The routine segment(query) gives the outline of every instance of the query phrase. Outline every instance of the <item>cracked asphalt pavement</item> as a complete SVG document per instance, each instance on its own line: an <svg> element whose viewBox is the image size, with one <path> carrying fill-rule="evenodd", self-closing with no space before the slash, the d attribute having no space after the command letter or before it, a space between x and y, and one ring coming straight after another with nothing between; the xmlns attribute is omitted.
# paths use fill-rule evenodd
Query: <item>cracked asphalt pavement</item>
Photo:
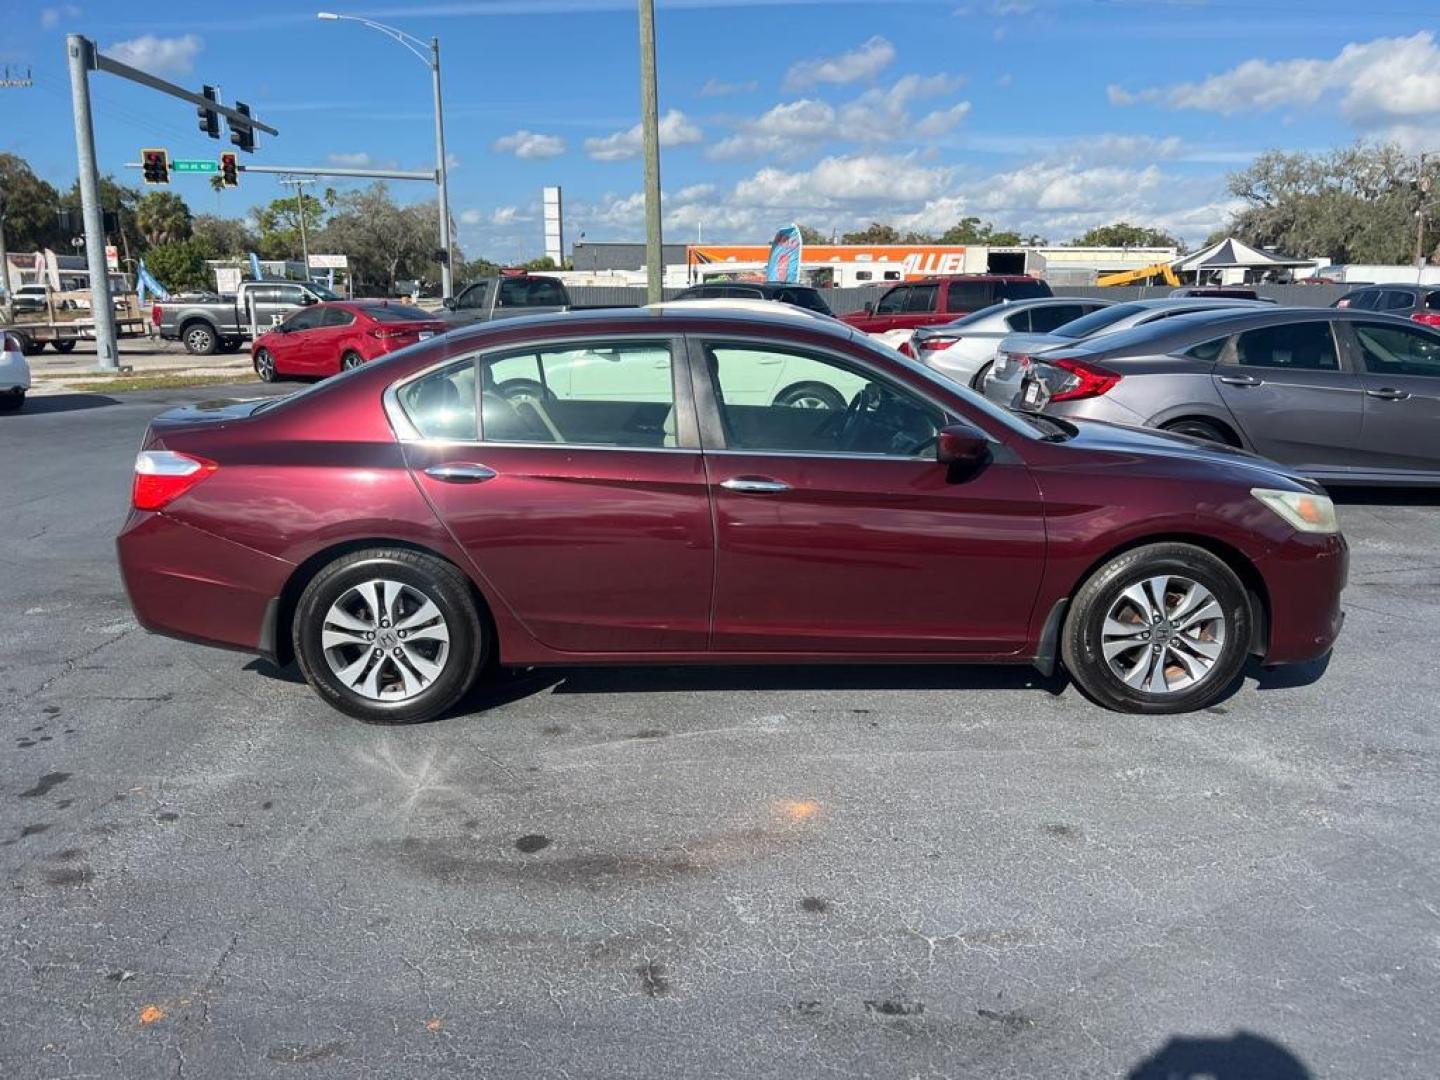
<svg viewBox="0 0 1440 1080"><path fill-rule="evenodd" d="M474 697L460 715L414 727L365 726L327 709L294 676L247 657L148 636L133 623L112 556L138 440L149 415L204 392L46 397L0 423L0 925L0 1076L29 1077L1167 1077L1431 1077L1440 1048L1440 879L1436 856L1440 497L1357 493L1340 510L1354 552L1346 631L1324 677L1253 672L1233 698L1197 716L1117 717L1022 669L877 668L548 672L512 675Z"/></svg>

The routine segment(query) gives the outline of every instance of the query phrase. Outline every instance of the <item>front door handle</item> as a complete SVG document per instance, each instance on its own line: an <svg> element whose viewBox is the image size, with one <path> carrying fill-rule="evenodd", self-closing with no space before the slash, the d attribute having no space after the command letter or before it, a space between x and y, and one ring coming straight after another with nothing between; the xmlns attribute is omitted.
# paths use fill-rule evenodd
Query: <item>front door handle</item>
<svg viewBox="0 0 1440 1080"><path fill-rule="evenodd" d="M460 462L434 465L425 469L425 474L432 478L446 482L468 484L481 483L494 478L498 475L494 470L482 464Z"/></svg>
<svg viewBox="0 0 1440 1080"><path fill-rule="evenodd" d="M790 491L790 486L783 482L760 477L738 477L724 480L720 486L727 490L739 493L758 494L775 494Z"/></svg>
<svg viewBox="0 0 1440 1080"><path fill-rule="evenodd" d="M1403 390L1388 387L1377 389L1367 390L1366 393L1370 397L1388 401L1400 401L1405 400L1411 397L1410 393Z"/></svg>
<svg viewBox="0 0 1440 1080"><path fill-rule="evenodd" d="M1262 385L1263 381L1248 375L1238 375L1236 376L1219 376L1219 381L1228 385L1240 387L1252 387Z"/></svg>

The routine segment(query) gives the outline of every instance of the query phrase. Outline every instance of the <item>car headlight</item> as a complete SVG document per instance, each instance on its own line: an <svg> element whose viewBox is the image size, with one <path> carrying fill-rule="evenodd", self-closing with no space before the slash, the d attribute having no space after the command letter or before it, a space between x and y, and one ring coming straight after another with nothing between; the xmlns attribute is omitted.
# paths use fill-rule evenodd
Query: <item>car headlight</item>
<svg viewBox="0 0 1440 1080"><path fill-rule="evenodd" d="M1339 529L1333 501L1329 497L1309 492L1254 488L1251 494L1272 510L1298 531L1312 533L1337 533Z"/></svg>

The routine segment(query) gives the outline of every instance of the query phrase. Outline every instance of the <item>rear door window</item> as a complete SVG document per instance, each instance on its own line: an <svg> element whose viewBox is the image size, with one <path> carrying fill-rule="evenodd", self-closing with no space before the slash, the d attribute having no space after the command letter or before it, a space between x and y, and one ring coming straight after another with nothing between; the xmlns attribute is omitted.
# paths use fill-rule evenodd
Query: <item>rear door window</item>
<svg viewBox="0 0 1440 1080"><path fill-rule="evenodd" d="M1414 305L1414 295L1406 291L1396 290L1383 290L1377 310L1392 312L1403 312L1412 309Z"/></svg>
<svg viewBox="0 0 1440 1080"><path fill-rule="evenodd" d="M1379 290L1361 290L1341 298L1338 306L1364 310L1374 310L1379 297Z"/></svg>
<svg viewBox="0 0 1440 1080"><path fill-rule="evenodd" d="M1338 371L1340 366L1331 326L1328 321L1307 320L1245 331L1237 336L1236 359L1241 366L1304 371Z"/></svg>
<svg viewBox="0 0 1440 1080"><path fill-rule="evenodd" d="M1083 310L1079 304L1058 304L1035 307L1030 310L1031 328L1033 332L1048 333L1082 316Z"/></svg>
<svg viewBox="0 0 1440 1080"><path fill-rule="evenodd" d="M320 325L326 328L337 328L351 325L354 321L354 316L351 312L341 308L333 307L322 308L322 318Z"/></svg>
<svg viewBox="0 0 1440 1080"><path fill-rule="evenodd" d="M1429 293L1426 299L1425 306L1427 310L1440 310L1440 289Z"/></svg>
<svg viewBox="0 0 1440 1080"><path fill-rule="evenodd" d="M973 311L990 305L996 297L991 282L951 281L948 287L947 310L959 312Z"/></svg>
<svg viewBox="0 0 1440 1080"><path fill-rule="evenodd" d="M477 417L475 387L475 365L473 361L464 361L431 373L402 387L398 395L402 409L421 436L430 439L474 441L477 437Z"/></svg>

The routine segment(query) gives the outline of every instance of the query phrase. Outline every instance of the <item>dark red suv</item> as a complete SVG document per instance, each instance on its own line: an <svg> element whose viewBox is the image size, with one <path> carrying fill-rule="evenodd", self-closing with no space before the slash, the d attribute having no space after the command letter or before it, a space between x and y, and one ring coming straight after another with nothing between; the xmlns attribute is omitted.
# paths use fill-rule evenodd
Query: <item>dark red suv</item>
<svg viewBox="0 0 1440 1080"><path fill-rule="evenodd" d="M1052 296L1052 292L1047 282L1025 275L975 275L941 277L907 282L888 289L873 303L867 303L863 311L842 316L845 322L866 333L879 334L894 330L905 330L948 322L959 316L983 309L999 302Z"/></svg>
<svg viewBox="0 0 1440 1080"><path fill-rule="evenodd" d="M1321 490L1254 455L1158 433L1012 414L832 320L778 308L774 315L681 305L503 321L438 337L282 399L198 406L166 413L152 424L137 460L132 511L118 539L121 568L137 618L154 632L291 659L325 700L359 718L405 721L434 716L455 704L491 660L507 665L805 662L1027 663L1049 672L1060 661L1091 698L1112 708L1148 712L1195 710L1229 692L1250 654L1274 665L1325 655L1339 630L1348 551ZM796 379L833 390L839 407L796 407L779 391Z"/></svg>

